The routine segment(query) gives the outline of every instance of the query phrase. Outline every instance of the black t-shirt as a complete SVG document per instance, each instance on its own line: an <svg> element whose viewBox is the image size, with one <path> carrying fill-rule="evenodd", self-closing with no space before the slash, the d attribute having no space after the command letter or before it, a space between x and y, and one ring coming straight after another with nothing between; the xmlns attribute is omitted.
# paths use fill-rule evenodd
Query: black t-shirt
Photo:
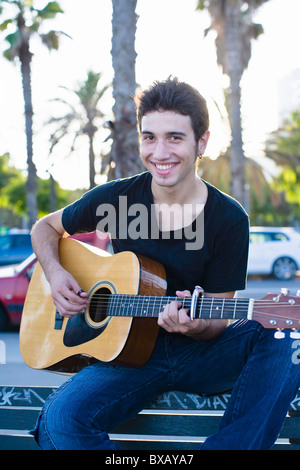
<svg viewBox="0 0 300 470"><path fill-rule="evenodd" d="M167 295L174 295L176 290L194 290L195 285L200 285L206 292L219 293L245 289L249 235L249 223L247 214L238 202L206 182L208 190L208 197L203 211L190 225L180 230L165 232L159 231L153 212L153 198L151 188L152 175L146 172L139 175L106 183L89 191L80 199L64 209L62 221L65 231L72 235L78 232L90 232L96 229L111 232L114 252L131 251L157 261L164 265L167 278Z"/></svg>

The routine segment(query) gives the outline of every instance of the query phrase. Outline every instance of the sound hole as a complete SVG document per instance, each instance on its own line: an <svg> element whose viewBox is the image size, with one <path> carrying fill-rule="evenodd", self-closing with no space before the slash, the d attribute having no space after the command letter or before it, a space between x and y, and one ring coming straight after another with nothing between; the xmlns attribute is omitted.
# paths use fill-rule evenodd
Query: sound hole
<svg viewBox="0 0 300 470"><path fill-rule="evenodd" d="M107 317L106 313L109 299L111 292L107 287L102 287L95 291L92 297L90 302L89 313L91 320L95 323L100 323L104 321Z"/></svg>

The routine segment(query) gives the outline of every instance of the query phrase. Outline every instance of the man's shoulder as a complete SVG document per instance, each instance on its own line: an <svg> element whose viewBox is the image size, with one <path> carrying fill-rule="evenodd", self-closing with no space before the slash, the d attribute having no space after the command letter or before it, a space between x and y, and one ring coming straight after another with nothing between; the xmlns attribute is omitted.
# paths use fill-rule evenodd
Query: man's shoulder
<svg viewBox="0 0 300 470"><path fill-rule="evenodd" d="M244 208L236 199L224 192L223 192L209 183L205 182L208 186L210 205L211 210L215 209L219 209L222 214L237 220L248 219L248 214Z"/></svg>

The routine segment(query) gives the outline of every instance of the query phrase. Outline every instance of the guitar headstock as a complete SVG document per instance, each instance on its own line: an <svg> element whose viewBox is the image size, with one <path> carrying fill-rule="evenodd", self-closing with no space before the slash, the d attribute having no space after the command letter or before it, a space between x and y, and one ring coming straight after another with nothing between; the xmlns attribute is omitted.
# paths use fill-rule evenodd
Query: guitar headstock
<svg viewBox="0 0 300 470"><path fill-rule="evenodd" d="M272 294L270 293L263 298L254 301L252 319L258 321L264 328L268 328L280 330L286 329L291 330L295 330L291 333L291 337L300 338L300 333L297 331L300 330L300 291L298 291L296 297L289 296L289 291L286 289L282 289L280 294ZM282 333L276 336L281 337Z"/></svg>

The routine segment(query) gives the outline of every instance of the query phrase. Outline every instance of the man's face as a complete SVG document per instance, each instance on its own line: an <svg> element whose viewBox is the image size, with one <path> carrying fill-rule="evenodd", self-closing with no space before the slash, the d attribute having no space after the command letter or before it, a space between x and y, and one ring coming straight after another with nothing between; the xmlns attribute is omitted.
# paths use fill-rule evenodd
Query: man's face
<svg viewBox="0 0 300 470"><path fill-rule="evenodd" d="M195 142L195 137L190 117L179 114L172 111L154 111L145 115L142 119L141 123L140 152L141 158L145 166L153 176L153 182L160 186L174 186L183 181L188 182L190 178L195 178L195 165L198 154L203 154L206 146L209 134L208 132L203 135L199 142Z"/></svg>

